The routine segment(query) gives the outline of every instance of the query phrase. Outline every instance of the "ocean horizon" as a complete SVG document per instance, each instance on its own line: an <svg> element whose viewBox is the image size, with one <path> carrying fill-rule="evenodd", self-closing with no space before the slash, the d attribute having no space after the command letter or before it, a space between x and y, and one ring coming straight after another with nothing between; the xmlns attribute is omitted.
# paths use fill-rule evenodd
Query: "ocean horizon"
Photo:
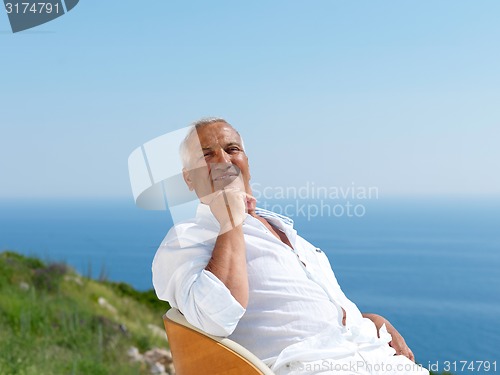
<svg viewBox="0 0 500 375"><path fill-rule="evenodd" d="M499 361L500 330L500 198L393 197L351 202L352 215L348 215L346 201L314 200L259 202L259 206L290 214L300 235L325 251L345 293L364 312L378 313L389 319L403 335L419 362L426 367L437 363L439 371L446 370L447 360L453 373L493 373L493 362ZM132 199L33 199L0 200L0 251L9 250L55 262L65 262L84 275L128 283L140 290L151 289L151 263L157 248L173 223L167 211L144 211L135 206ZM491 371L478 370L476 361L490 361ZM462 362L474 363L475 369L467 368L461 371Z"/></svg>

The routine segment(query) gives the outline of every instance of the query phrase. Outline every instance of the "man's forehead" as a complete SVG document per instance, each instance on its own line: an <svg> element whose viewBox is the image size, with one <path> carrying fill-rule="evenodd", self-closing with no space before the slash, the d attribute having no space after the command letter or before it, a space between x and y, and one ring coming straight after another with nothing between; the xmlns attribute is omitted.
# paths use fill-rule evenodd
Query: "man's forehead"
<svg viewBox="0 0 500 375"><path fill-rule="evenodd" d="M228 144L241 144L241 139L237 131L230 125L226 123L216 123L204 126L196 130L193 135L198 137L199 143L202 148L209 148L217 146L224 146Z"/></svg>

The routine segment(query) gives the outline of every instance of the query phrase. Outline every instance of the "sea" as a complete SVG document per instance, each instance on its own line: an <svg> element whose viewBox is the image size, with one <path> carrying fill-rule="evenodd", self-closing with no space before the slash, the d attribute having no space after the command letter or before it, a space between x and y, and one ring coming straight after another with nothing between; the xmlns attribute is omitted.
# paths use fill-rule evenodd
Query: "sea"
<svg viewBox="0 0 500 375"><path fill-rule="evenodd" d="M418 362L434 371L450 371L455 374L487 374L500 372L500 198L389 197L356 202L342 201L262 201L259 205L291 216L298 233L325 252L346 295L364 312L371 312L383 315L399 330L414 353ZM173 223L168 211L146 211L135 206L132 199L24 199L0 200L0 251L9 250L38 257L48 262L65 262L83 275L128 283L140 290L151 289L151 263L157 248Z"/></svg>

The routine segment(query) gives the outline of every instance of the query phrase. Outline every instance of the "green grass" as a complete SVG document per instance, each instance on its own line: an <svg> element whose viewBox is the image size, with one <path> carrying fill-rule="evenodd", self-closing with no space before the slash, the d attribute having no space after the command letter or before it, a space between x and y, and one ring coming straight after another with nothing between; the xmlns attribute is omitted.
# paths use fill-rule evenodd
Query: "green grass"
<svg viewBox="0 0 500 375"><path fill-rule="evenodd" d="M46 264L35 258L27 257L11 252L2 252L0 258L0 374L40 375L75 374L147 374L147 369L139 364L130 362L126 354L128 347L137 346L141 352L154 347L167 347L166 339L153 334L147 324L153 324L163 329L161 316L169 307L167 303L158 301L153 291L140 292L123 283L100 282L80 276L64 264ZM105 298L117 311L112 311L98 304L99 297Z"/></svg>

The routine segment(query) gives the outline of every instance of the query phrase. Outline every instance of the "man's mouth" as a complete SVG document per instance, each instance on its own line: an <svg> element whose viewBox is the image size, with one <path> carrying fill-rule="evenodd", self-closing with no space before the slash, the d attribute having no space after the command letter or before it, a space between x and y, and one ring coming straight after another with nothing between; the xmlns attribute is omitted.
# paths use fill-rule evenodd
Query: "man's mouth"
<svg viewBox="0 0 500 375"><path fill-rule="evenodd" d="M217 176L213 178L213 181L223 181L236 178L238 175L239 174L231 173L225 173L227 174L222 174Z"/></svg>

